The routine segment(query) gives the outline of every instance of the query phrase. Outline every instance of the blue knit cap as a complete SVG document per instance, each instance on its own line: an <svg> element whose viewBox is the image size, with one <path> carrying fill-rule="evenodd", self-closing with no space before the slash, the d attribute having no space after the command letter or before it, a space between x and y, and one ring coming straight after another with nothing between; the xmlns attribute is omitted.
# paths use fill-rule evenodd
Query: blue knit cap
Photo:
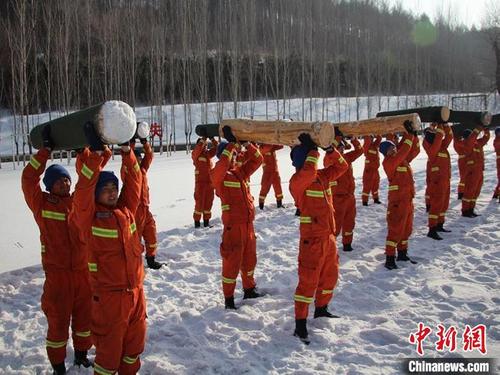
<svg viewBox="0 0 500 375"><path fill-rule="evenodd" d="M95 197L97 198L99 195L101 191L108 182L113 182L116 186L118 190L119 186L119 181L114 172L110 171L101 171L99 175L98 180L95 187Z"/></svg>
<svg viewBox="0 0 500 375"><path fill-rule="evenodd" d="M307 147L301 144L294 147L292 149L290 153L290 156L292 160L292 164L295 168L300 169L302 168L304 164L308 154L309 150Z"/></svg>
<svg viewBox="0 0 500 375"><path fill-rule="evenodd" d="M379 148L379 152L380 152L385 156L390 147L396 147L395 144L391 141L384 141L380 143Z"/></svg>
<svg viewBox="0 0 500 375"><path fill-rule="evenodd" d="M55 182L59 179L63 177L64 177L68 178L71 182L71 177L67 169L60 165L55 164L50 166L46 169L43 181L43 182L46 188L46 190L50 192Z"/></svg>
<svg viewBox="0 0 500 375"><path fill-rule="evenodd" d="M221 155L224 150L228 144L228 142L224 141L222 141L218 144L216 154L217 158L220 158Z"/></svg>

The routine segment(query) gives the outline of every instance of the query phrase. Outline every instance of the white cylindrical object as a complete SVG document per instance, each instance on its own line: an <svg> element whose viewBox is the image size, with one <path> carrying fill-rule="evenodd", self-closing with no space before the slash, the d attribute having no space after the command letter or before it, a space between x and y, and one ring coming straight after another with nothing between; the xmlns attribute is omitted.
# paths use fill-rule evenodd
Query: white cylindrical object
<svg viewBox="0 0 500 375"><path fill-rule="evenodd" d="M120 144L128 141L135 135L137 127L136 118L134 111L127 103L121 101L114 100L105 102L102 106L97 119L96 129L102 140L108 144Z"/></svg>
<svg viewBox="0 0 500 375"><path fill-rule="evenodd" d="M150 126L148 123L144 122L138 122L137 125L137 136L140 138L146 138L149 136L150 132Z"/></svg>

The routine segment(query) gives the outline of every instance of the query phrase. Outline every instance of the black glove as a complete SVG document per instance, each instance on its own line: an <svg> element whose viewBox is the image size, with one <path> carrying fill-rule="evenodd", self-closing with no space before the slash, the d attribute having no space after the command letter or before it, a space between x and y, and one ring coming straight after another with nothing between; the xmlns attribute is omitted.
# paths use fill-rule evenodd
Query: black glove
<svg viewBox="0 0 500 375"><path fill-rule="evenodd" d="M144 145L148 142L147 138L139 138L140 143L143 145Z"/></svg>
<svg viewBox="0 0 500 375"><path fill-rule="evenodd" d="M95 130L94 125L92 122L88 122L84 125L84 129L85 135L91 151L103 151L104 149L104 144L97 134Z"/></svg>
<svg viewBox="0 0 500 375"><path fill-rule="evenodd" d="M202 137L206 138L208 135L207 127L205 126L200 126L198 129L198 134L201 138Z"/></svg>
<svg viewBox="0 0 500 375"><path fill-rule="evenodd" d="M407 132L412 135L417 135L417 131L413 129L413 125L412 121L408 120L407 119L404 123L404 127Z"/></svg>
<svg viewBox="0 0 500 375"><path fill-rule="evenodd" d="M52 140L51 137L51 129L50 125L45 125L41 132L42 138L43 147L45 148L52 149L54 145Z"/></svg>
<svg viewBox="0 0 500 375"><path fill-rule="evenodd" d="M333 145L329 145L328 147L322 147L322 148L325 152L329 153L333 152L333 149L334 151Z"/></svg>
<svg viewBox="0 0 500 375"><path fill-rule="evenodd" d="M228 126L224 126L222 130L223 132L224 138L229 142L235 143L238 141L232 132L231 128Z"/></svg>
<svg viewBox="0 0 500 375"><path fill-rule="evenodd" d="M154 269L156 270L161 268L163 264L158 262L155 260L155 256L146 256L146 260L147 262L148 268Z"/></svg>
<svg viewBox="0 0 500 375"><path fill-rule="evenodd" d="M308 133L301 133L298 138L302 145L309 151L313 150L317 150L317 146Z"/></svg>

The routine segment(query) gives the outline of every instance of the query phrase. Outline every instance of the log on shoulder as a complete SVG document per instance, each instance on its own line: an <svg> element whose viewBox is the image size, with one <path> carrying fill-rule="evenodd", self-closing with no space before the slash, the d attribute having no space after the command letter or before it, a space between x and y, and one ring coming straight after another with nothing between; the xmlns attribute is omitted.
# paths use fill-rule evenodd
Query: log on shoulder
<svg viewBox="0 0 500 375"><path fill-rule="evenodd" d="M450 114L450 109L446 106L433 106L429 107L424 107L407 109L390 111L386 111L377 113L376 117L396 116L406 114L416 113L419 115L421 122L439 122L443 123L448 121Z"/></svg>

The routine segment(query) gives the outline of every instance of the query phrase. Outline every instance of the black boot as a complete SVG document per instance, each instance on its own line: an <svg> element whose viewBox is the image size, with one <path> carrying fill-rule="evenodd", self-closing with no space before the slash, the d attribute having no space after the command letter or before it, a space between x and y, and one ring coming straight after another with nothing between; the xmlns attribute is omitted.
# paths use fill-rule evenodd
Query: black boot
<svg viewBox="0 0 500 375"><path fill-rule="evenodd" d="M368 206L368 202L362 202L363 207L364 206Z"/></svg>
<svg viewBox="0 0 500 375"><path fill-rule="evenodd" d="M471 217L476 217L481 216L481 215L474 212L474 209L471 209L470 212Z"/></svg>
<svg viewBox="0 0 500 375"><path fill-rule="evenodd" d="M500 194L499 194L495 192L492 197L492 199L496 199L500 198Z"/></svg>
<svg viewBox="0 0 500 375"><path fill-rule="evenodd" d="M463 193L458 193L457 198L459 200L461 200L463 197Z"/></svg>
<svg viewBox="0 0 500 375"><path fill-rule="evenodd" d="M300 211L297 207L295 214L295 216L300 216Z"/></svg>
<svg viewBox="0 0 500 375"><path fill-rule="evenodd" d="M281 199L277 199L277 208L282 208L283 206L282 201Z"/></svg>
<svg viewBox="0 0 500 375"><path fill-rule="evenodd" d="M375 200L374 198L374 203L377 204L382 204L382 203L377 197Z"/></svg>
<svg viewBox="0 0 500 375"><path fill-rule="evenodd" d="M205 220L204 221L204 227L209 227L209 219Z"/></svg>
<svg viewBox="0 0 500 375"><path fill-rule="evenodd" d="M431 238L435 240L442 240L443 238L439 236L439 234L437 232L437 227L430 227L428 232L427 237Z"/></svg>
<svg viewBox="0 0 500 375"><path fill-rule="evenodd" d="M395 257L394 255L390 256L391 255L386 255L385 267L390 270L398 268L395 262Z"/></svg>
<svg viewBox="0 0 500 375"><path fill-rule="evenodd" d="M477 216L477 215L474 214L472 209L468 209L470 210L462 211L462 216L464 217L473 218Z"/></svg>
<svg viewBox="0 0 500 375"><path fill-rule="evenodd" d="M310 342L310 340L308 340L308 334L306 324L306 319L296 319L295 322L295 327L294 336L298 337L304 344L308 345Z"/></svg>
<svg viewBox="0 0 500 375"><path fill-rule="evenodd" d="M324 317L331 318L338 318L340 317L330 313L327 308L328 306L326 305L321 307L316 307L315 310L314 314L314 318Z"/></svg>
<svg viewBox="0 0 500 375"><path fill-rule="evenodd" d="M194 221L194 227L196 228L200 228L201 224L200 226L200 221L198 220L199 221Z"/></svg>
<svg viewBox="0 0 500 375"><path fill-rule="evenodd" d="M343 251L344 251L348 252L353 251L352 244L350 243L346 244L343 244Z"/></svg>
<svg viewBox="0 0 500 375"><path fill-rule="evenodd" d="M444 232L448 233L452 231L450 230L448 230L444 228L444 223L439 223L436 228L436 231L439 232Z"/></svg>
<svg viewBox="0 0 500 375"><path fill-rule="evenodd" d="M75 355L74 361L74 365L81 366L88 368L92 366L92 362L87 358L87 351L81 351L75 350L74 356Z"/></svg>
<svg viewBox="0 0 500 375"><path fill-rule="evenodd" d="M428 213L430 209L430 205L426 204L426 212Z"/></svg>
<svg viewBox="0 0 500 375"><path fill-rule="evenodd" d="M234 296L230 296L232 297L226 297L225 300L225 309L237 310L235 309L237 309L234 302Z"/></svg>
<svg viewBox="0 0 500 375"><path fill-rule="evenodd" d="M396 260L399 261L410 261L410 259L407 254L407 250L398 250L397 256Z"/></svg>
<svg viewBox="0 0 500 375"><path fill-rule="evenodd" d="M53 370L53 374L55 375L59 375L66 374L66 369L65 364L63 361L62 363L56 364L52 364Z"/></svg>
<svg viewBox="0 0 500 375"><path fill-rule="evenodd" d="M249 299L262 297L265 294L259 293L255 287L253 288L244 289L244 294L243 299Z"/></svg>

